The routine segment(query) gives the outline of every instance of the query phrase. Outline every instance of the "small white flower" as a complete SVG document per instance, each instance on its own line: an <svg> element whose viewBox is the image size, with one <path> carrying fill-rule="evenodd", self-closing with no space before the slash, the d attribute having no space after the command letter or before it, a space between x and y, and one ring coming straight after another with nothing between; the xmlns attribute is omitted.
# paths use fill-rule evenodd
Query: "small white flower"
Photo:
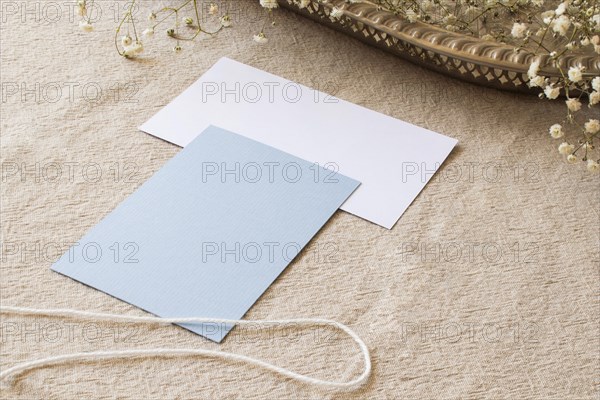
<svg viewBox="0 0 600 400"><path fill-rule="evenodd" d="M221 17L220 21L222 26L225 27L230 27L232 26L232 22L231 19L229 15L225 15Z"/></svg>
<svg viewBox="0 0 600 400"><path fill-rule="evenodd" d="M133 57L137 54L136 53L134 46L127 46L129 47L125 47L123 53L124 56L130 58L128 57Z"/></svg>
<svg viewBox="0 0 600 400"><path fill-rule="evenodd" d="M597 173L600 169L600 165L596 161L589 159L587 162L587 167L588 171L595 173Z"/></svg>
<svg viewBox="0 0 600 400"><path fill-rule="evenodd" d="M527 29L527 25L524 23L514 23L514 24L511 31L511 35L516 38L520 38L524 37Z"/></svg>
<svg viewBox="0 0 600 400"><path fill-rule="evenodd" d="M600 14L597 14L593 15L591 19L596 25L600 26Z"/></svg>
<svg viewBox="0 0 600 400"><path fill-rule="evenodd" d="M572 145L566 142L564 142L560 144L558 148L558 151L560 154L567 155L572 153L574 149L574 145Z"/></svg>
<svg viewBox="0 0 600 400"><path fill-rule="evenodd" d="M272 9L278 8L279 6L277 0L260 0L260 3L263 8Z"/></svg>
<svg viewBox="0 0 600 400"><path fill-rule="evenodd" d="M547 98L550 99L555 99L559 96L560 92L560 88L551 86L552 85L548 85L544 90L544 92Z"/></svg>
<svg viewBox="0 0 600 400"><path fill-rule="evenodd" d="M591 43L589 38L585 37L587 38L582 39L580 42L582 46L587 46Z"/></svg>
<svg viewBox="0 0 600 400"><path fill-rule="evenodd" d="M343 10L337 7L333 7L330 12L330 18L334 19L338 19L344 15Z"/></svg>
<svg viewBox="0 0 600 400"><path fill-rule="evenodd" d="M544 24L549 25L552 21L555 14L554 11L550 10L548 11L546 11L541 14L541 17L544 23Z"/></svg>
<svg viewBox="0 0 600 400"><path fill-rule="evenodd" d="M154 29L152 28L148 28L144 30L142 34L143 36L149 38L153 36L154 34Z"/></svg>
<svg viewBox="0 0 600 400"><path fill-rule="evenodd" d="M141 41L136 41L136 42L130 45L124 47L124 51L123 54L128 57L133 57L143 53L144 50L143 45Z"/></svg>
<svg viewBox="0 0 600 400"><path fill-rule="evenodd" d="M92 24L85 20L83 20L79 22L79 28L85 32L92 32L94 28Z"/></svg>
<svg viewBox="0 0 600 400"><path fill-rule="evenodd" d="M594 91L589 94L589 105L595 105L599 103L600 103L600 92L596 91Z"/></svg>
<svg viewBox="0 0 600 400"><path fill-rule="evenodd" d="M598 77L594 77L591 82L592 88L596 91L600 91L600 76L596 76Z"/></svg>
<svg viewBox="0 0 600 400"><path fill-rule="evenodd" d="M566 15L560 15L559 17L553 20L551 24L552 28L552 30L560 35L565 36L566 36L567 33L569 28L570 28L571 22L568 16Z"/></svg>
<svg viewBox="0 0 600 400"><path fill-rule="evenodd" d="M536 60L532 63L531 63L527 73L529 78L531 79L535 78L538 74L540 65L540 60Z"/></svg>
<svg viewBox="0 0 600 400"><path fill-rule="evenodd" d="M133 45L136 55L140 54L144 52L144 48L142 42L140 41L135 41L137 42Z"/></svg>
<svg viewBox="0 0 600 400"><path fill-rule="evenodd" d="M578 162L578 158L574 155L573 154L569 154L566 159L568 163L573 164Z"/></svg>
<svg viewBox="0 0 600 400"><path fill-rule="evenodd" d="M544 83L544 77L540 76L535 76L534 78L530 79L529 84L530 87L543 87Z"/></svg>
<svg viewBox="0 0 600 400"><path fill-rule="evenodd" d="M121 38L121 43L123 47L126 47L131 45L132 43L132 38L128 35L126 35Z"/></svg>
<svg viewBox="0 0 600 400"><path fill-rule="evenodd" d="M576 112L580 110L582 105L580 101L578 99L574 98L568 98L565 102L570 112Z"/></svg>
<svg viewBox="0 0 600 400"><path fill-rule="evenodd" d="M555 124L550 127L549 132L552 138L556 139L560 138L564 136L564 133L560 124Z"/></svg>
<svg viewBox="0 0 600 400"><path fill-rule="evenodd" d="M566 1L558 5L555 11L556 15L562 15L566 11L568 4L568 2Z"/></svg>
<svg viewBox="0 0 600 400"><path fill-rule="evenodd" d="M568 75L569 79L573 82L578 82L582 80L582 74L583 68L578 66L571 66L568 71Z"/></svg>
<svg viewBox="0 0 600 400"><path fill-rule="evenodd" d="M253 40L258 43L263 44L269 41L263 32L258 33L260 34L254 35Z"/></svg>
<svg viewBox="0 0 600 400"><path fill-rule="evenodd" d="M174 52L176 53L180 53L182 51L182 47L180 45L176 45L173 49Z"/></svg>
<svg viewBox="0 0 600 400"><path fill-rule="evenodd" d="M211 15L216 15L218 12L219 8L217 4L213 3L212 2L209 6L209 11L207 12Z"/></svg>
<svg viewBox="0 0 600 400"><path fill-rule="evenodd" d="M600 131L600 121L597 119L591 119L587 122L586 122L584 126L587 133L594 134Z"/></svg>

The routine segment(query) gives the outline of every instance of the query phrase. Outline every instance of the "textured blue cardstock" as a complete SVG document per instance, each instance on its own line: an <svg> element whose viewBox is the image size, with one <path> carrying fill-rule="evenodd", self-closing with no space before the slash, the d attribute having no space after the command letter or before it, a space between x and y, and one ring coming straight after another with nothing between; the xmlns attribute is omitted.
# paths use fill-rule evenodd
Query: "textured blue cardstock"
<svg viewBox="0 0 600 400"><path fill-rule="evenodd" d="M357 181L242 136L210 126L90 231L52 266L53 270L161 317L206 317L230 319L240 319L359 185ZM219 343L233 326L214 324L181 324L186 328Z"/></svg>

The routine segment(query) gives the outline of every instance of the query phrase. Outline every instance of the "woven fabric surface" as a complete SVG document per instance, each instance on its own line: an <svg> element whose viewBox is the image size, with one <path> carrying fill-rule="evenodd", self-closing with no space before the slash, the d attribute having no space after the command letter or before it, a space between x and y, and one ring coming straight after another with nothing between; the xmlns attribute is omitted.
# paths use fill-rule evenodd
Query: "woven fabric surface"
<svg viewBox="0 0 600 400"><path fill-rule="evenodd" d="M261 45L251 41L262 25L262 11L257 1L246 0L232 3L234 26L214 37L183 44L181 55L172 53L173 42L160 32L146 44L147 54L137 62L118 57L114 48L115 13L123 13L126 2L96 1L103 11L92 33L81 33L66 2L3 1L0 33L2 97L1 123L2 191L1 205L2 255L0 286L1 304L40 308L58 307L144 316L141 310L50 271L51 263L180 150L175 146L142 133L137 128L187 87L223 55L411 123L457 138L461 143L393 229L389 231L339 210L307 247L248 313L246 319L322 317L344 322L358 332L372 350L373 374L367 385L355 392L345 393L308 387L244 365L208 359L147 359L70 364L39 369L22 375L13 386L2 388L1 398L106 399L276 398L571 399L598 398L600 369L599 238L600 183L581 166L566 166L547 132L548 126L563 119L565 104L470 85L433 73L287 11L277 11L277 25L268 29L269 43ZM158 347L207 348L242 353L324 379L349 379L361 371L360 357L347 339L325 329L237 329L219 346L178 327L113 324L93 321L1 315L0 369L34 358L81 351Z"/></svg>

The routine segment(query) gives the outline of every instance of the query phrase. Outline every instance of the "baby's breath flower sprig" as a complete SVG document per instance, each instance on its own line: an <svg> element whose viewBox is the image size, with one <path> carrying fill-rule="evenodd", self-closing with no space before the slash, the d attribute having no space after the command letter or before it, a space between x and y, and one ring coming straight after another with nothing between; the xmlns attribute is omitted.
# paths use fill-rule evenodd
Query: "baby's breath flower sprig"
<svg viewBox="0 0 600 400"><path fill-rule="evenodd" d="M265 33L266 26L269 22L272 26L276 24L275 18L273 10L279 7L277 0L260 0L260 4L266 11L266 16L264 20L262 28L258 34L253 37L254 41L261 44L268 42L268 39Z"/></svg>
<svg viewBox="0 0 600 400"><path fill-rule="evenodd" d="M114 42L118 54L126 58L134 58L144 52L144 47L141 38L150 39L161 25L169 23L173 24L165 32L176 41L174 51L179 52L181 48L180 41L194 41L200 34L215 35L223 29L232 25L231 20L228 13L218 16L219 8L215 3L208 4L207 14L215 18L218 25L215 29L210 30L205 28L201 22L201 8L198 0L188 0L180 1L178 5L164 7L156 11L150 11L148 15L148 21L152 24L139 33L134 16L134 11L141 2L140 0L131 0L127 10L119 22L115 31ZM94 0L77 0L77 7L78 13L82 18L78 25L83 31L91 32L93 27L89 10L93 4ZM187 9L192 9L192 15L184 18L185 29L180 29L181 14Z"/></svg>
<svg viewBox="0 0 600 400"><path fill-rule="evenodd" d="M154 29L173 15L175 16L175 29L171 30L168 30L168 35L179 41L193 41L199 34L203 33L211 36L216 34L222 30L225 26L219 23L219 27L211 31L204 29L200 23L201 19L201 14L198 5L197 0L188 0L179 6L174 8L168 7L159 10L156 14L168 13L165 17L155 24L152 28ZM186 26L195 30L191 35L187 36L181 32L179 28L180 24L180 11L191 3L193 6L194 17L187 17L183 20ZM209 7L209 15L216 15L216 4L212 3Z"/></svg>
<svg viewBox="0 0 600 400"><path fill-rule="evenodd" d="M214 30L205 29L201 22L201 8L196 0L180 0L179 5L166 6L156 11L151 11L147 17L151 25L142 31L141 36L146 39L153 37L156 30L163 24L172 23L166 30L166 34L177 42L172 50L179 53L182 49L180 41L194 41L200 34L215 35L225 28L232 26L232 20L227 11L219 16L219 6L215 3L209 3L206 13L216 19L218 25ZM144 48L136 26L136 21L133 15L137 5L141 4L141 0L131 0L127 11L119 22L115 32L114 41L118 54L126 58L134 58L143 52ZM272 11L279 7L277 0L259 0L260 4L266 11L266 17L262 28L258 34L253 36L256 42L263 43L268 41L265 33L267 24L275 25L275 13ZM82 18L78 25L83 31L90 32L94 29L88 10L94 0L77 0L78 13ZM188 7L194 11L191 16L181 16ZM310 0L299 0L299 4L302 8L307 6ZM184 28L180 28L183 20Z"/></svg>
<svg viewBox="0 0 600 400"><path fill-rule="evenodd" d="M600 161L596 150L600 132L600 122L596 119L586 117L582 111L583 104L587 99L588 107L597 110L595 115L599 115L597 111L600 101L600 76L589 78L584 77L585 68L578 66L571 66L566 72L557 61L558 57L556 54L551 54L550 61L560 72L561 76L557 82L550 83L549 79L538 75L541 63L539 59L533 62L529 69L528 75L530 79L529 85L533 87L540 87L544 92L539 94L541 99L556 100L562 92L566 98L565 102L566 108L566 116L562 122L554 124L549 128L550 136L555 139L563 138L566 134L563 124L572 127L575 135L579 137L577 146L564 140L558 147L558 152L566 156L566 161L572 164L582 161L586 163L587 169L591 172L598 172L598 165Z"/></svg>
<svg viewBox="0 0 600 400"><path fill-rule="evenodd" d="M137 0L132 0L128 9L118 26L115 33L114 40L115 46L119 54L127 58L132 58L142 53L144 49L141 41L138 35L133 14L133 10ZM124 25L128 28L131 27L134 34L134 38L131 37L129 32L121 38L121 48L119 45L119 36Z"/></svg>
<svg viewBox="0 0 600 400"><path fill-rule="evenodd" d="M528 50L551 52L551 48L571 50L581 47L580 39L592 37L592 32L600 26L599 2L595 0L353 0L349 2L371 3L405 18L410 22L421 21L442 27L449 30L508 44L514 44L517 51ZM507 21L512 21L510 26L505 26Z"/></svg>
<svg viewBox="0 0 600 400"><path fill-rule="evenodd" d="M224 24L219 24L218 28L211 31L204 29L201 23L201 15L197 0L187 0L177 6L171 7L164 7L157 11L150 12L148 19L153 24L143 32L145 37L152 37L159 26L166 23L170 20L174 22L174 27L171 27L166 30L166 34L177 41L173 51L179 52L181 49L180 41L192 41L200 34L214 35L224 28ZM189 5L193 11L193 17L184 17L184 21L186 28L192 28L193 32L189 34L184 33L180 28L181 22L181 14ZM121 24L127 22L135 31L135 22L130 12L124 18ZM122 51L118 48L119 54L129 57L136 54L131 54L128 48L124 47ZM215 4L211 4L209 8L209 14L213 16L217 12ZM122 26L118 26L116 35L118 35ZM132 4L134 3L139 0L132 0Z"/></svg>
<svg viewBox="0 0 600 400"><path fill-rule="evenodd" d="M89 32L93 31L93 26L91 22L91 15L89 11L93 6L94 0L78 0L77 3L77 11L78 15L83 18L79 22L79 27L85 32Z"/></svg>

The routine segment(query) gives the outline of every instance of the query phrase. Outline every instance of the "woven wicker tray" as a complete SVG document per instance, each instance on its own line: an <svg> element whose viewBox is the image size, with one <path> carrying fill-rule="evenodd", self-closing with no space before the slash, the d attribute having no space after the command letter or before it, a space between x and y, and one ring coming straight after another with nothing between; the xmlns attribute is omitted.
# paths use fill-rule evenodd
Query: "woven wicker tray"
<svg viewBox="0 0 600 400"><path fill-rule="evenodd" d="M469 82L505 90L538 93L526 86L527 78L527 71L534 57L532 53L522 52L516 53L513 47L453 32L423 22L410 22L373 4L367 3L350 3L345 0L330 0L312 1L306 8L300 8L296 0L278 0L282 6L321 23L355 37L364 42L377 47L432 70ZM580 65L586 67L584 76L588 77L600 75L600 55L569 55L561 58L561 68L566 69L574 65ZM546 67L541 70L540 74L552 78L560 76L559 70L554 67ZM343 16L339 18L330 18L330 12L333 7L343 9Z"/></svg>

